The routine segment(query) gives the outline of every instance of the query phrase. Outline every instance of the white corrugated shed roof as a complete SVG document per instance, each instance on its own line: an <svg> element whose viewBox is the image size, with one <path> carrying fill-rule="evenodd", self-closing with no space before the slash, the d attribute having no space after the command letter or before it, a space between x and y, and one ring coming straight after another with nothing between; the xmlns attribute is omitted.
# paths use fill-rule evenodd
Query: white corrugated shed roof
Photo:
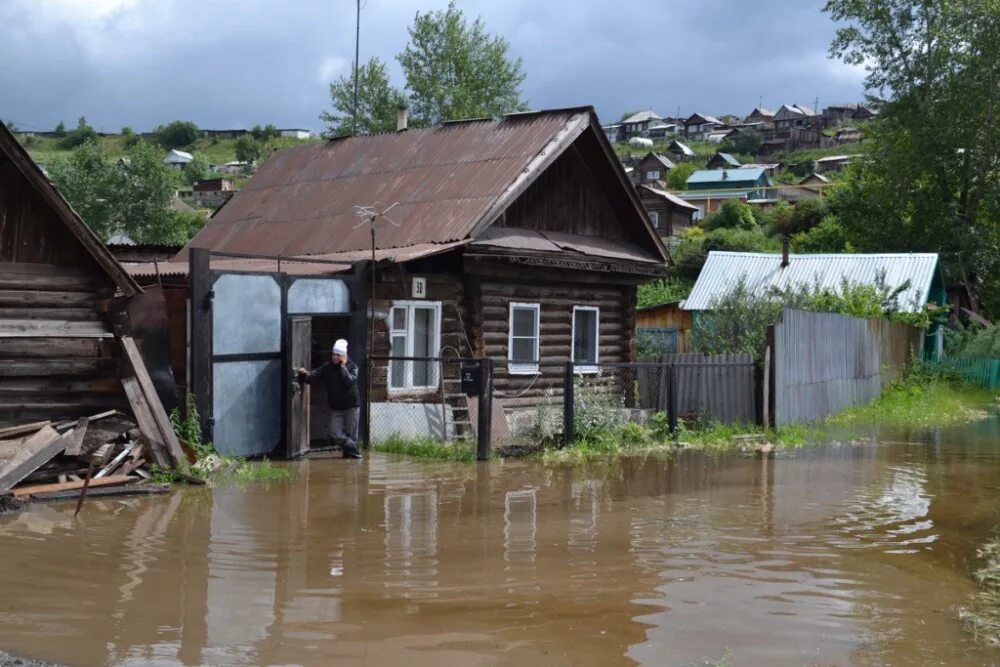
<svg viewBox="0 0 1000 667"><path fill-rule="evenodd" d="M711 251L690 294L681 307L686 310L708 310L712 298L728 293L743 276L753 292L762 293L771 288L781 289L804 285L810 286L819 283L820 287L839 291L843 278L855 283L872 284L880 271L885 271L887 284L894 289L909 280L911 286L900 295L899 304L901 310L910 312L921 309L926 303L938 262L938 255L934 253L890 254L790 254L788 267L781 269L781 254Z"/></svg>

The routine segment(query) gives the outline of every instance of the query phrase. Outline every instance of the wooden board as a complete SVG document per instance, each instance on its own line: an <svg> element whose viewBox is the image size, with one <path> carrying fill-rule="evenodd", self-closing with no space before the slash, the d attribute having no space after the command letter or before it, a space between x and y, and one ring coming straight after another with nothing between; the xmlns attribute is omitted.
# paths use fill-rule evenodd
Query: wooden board
<svg viewBox="0 0 1000 667"><path fill-rule="evenodd" d="M169 452L143 393L137 378L133 376L122 378L122 384L141 433L148 439L156 464L167 468L171 465Z"/></svg>
<svg viewBox="0 0 1000 667"><path fill-rule="evenodd" d="M53 307L90 307L92 310L98 298L96 293L90 292L70 292L27 290L13 290L1 289L0 294L0 306L7 307L12 306L19 307L30 306Z"/></svg>
<svg viewBox="0 0 1000 667"><path fill-rule="evenodd" d="M27 357L31 358L40 357L46 358L53 357L92 357L111 356L110 341L103 341L98 338L67 338L45 337L25 337L0 337L0 356L9 357Z"/></svg>
<svg viewBox="0 0 1000 667"><path fill-rule="evenodd" d="M60 320L28 319L0 320L0 337L74 337L97 338L110 338L114 336L104 323L99 321L84 322Z"/></svg>
<svg viewBox="0 0 1000 667"><path fill-rule="evenodd" d="M46 426L23 443L21 450L11 458L7 459L0 471L0 493L5 492L40 467L49 461L65 448L57 431L50 426Z"/></svg>
<svg viewBox="0 0 1000 667"><path fill-rule="evenodd" d="M45 493L75 490L82 489L86 481L73 481L62 483L35 485L16 488L12 490L12 494L16 497L21 497L33 495L37 493ZM131 481L128 475L114 475L98 479L91 479L89 483L89 488L93 488L107 486L124 485Z"/></svg>
<svg viewBox="0 0 1000 667"><path fill-rule="evenodd" d="M84 438L89 425L89 417L81 417L78 421L76 426L72 430L65 433L63 437L66 445L65 452L66 455L75 456L81 453Z"/></svg>
<svg viewBox="0 0 1000 667"><path fill-rule="evenodd" d="M108 373L114 370L116 360L109 358L70 358L62 359L4 359L0 365L0 377L16 377L49 376L53 375L68 376L99 375Z"/></svg>
<svg viewBox="0 0 1000 667"><path fill-rule="evenodd" d="M99 313L92 307L73 308L67 307L27 306L15 307L0 306L0 319L7 320L60 320L81 322L86 321L99 321Z"/></svg>
<svg viewBox="0 0 1000 667"><path fill-rule="evenodd" d="M34 423L19 425L0 429L0 438L7 438L26 433L31 433L40 430L44 427L50 425L50 421L40 421Z"/></svg>
<svg viewBox="0 0 1000 667"><path fill-rule="evenodd" d="M184 470L188 467L187 460L178 440L168 416L156 392L152 381L134 341L130 336L120 336L119 340L127 358L132 367L156 424L159 428L161 439L166 444L169 454L177 468Z"/></svg>
<svg viewBox="0 0 1000 667"><path fill-rule="evenodd" d="M289 377L287 390L286 455L291 459L305 454L309 451L310 437L310 428L305 388L307 385ZM288 350L289 358L288 365L289 369L307 368L311 366L311 317L291 317L288 326Z"/></svg>
<svg viewBox="0 0 1000 667"><path fill-rule="evenodd" d="M152 495L162 495L170 492L170 486L163 484L129 484L131 485L92 488L88 488L87 498L98 497ZM41 493L31 495L37 501L76 500L79 496L79 491L75 490Z"/></svg>

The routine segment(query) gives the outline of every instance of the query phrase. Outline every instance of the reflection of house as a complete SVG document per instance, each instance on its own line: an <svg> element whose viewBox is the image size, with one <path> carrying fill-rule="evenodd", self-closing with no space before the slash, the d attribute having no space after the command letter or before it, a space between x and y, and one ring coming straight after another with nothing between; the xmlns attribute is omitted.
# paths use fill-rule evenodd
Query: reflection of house
<svg viewBox="0 0 1000 667"><path fill-rule="evenodd" d="M687 202L676 195L650 185L641 185L638 189L639 196L651 222L661 237L665 238L678 235L686 228L693 224L695 214L698 210L696 206Z"/></svg>
<svg viewBox="0 0 1000 667"><path fill-rule="evenodd" d="M165 164L176 170L183 170L185 166L193 160L193 156L189 153L175 149L171 149L163 160Z"/></svg>
<svg viewBox="0 0 1000 667"><path fill-rule="evenodd" d="M376 255L384 261L376 270L377 297L373 310L387 315L376 323L375 355L435 357L447 346L467 357L488 357L496 363L494 387L508 409L533 404L561 379L565 362L627 361L632 357L636 287L653 276L663 275L667 252L618 162L590 107L572 109L510 114L498 120L475 120L372 136L349 137L276 151L188 245L193 248L342 262L343 271L371 254L369 228L358 225L355 209L358 202L399 201L390 216L400 224L378 227ZM373 403L442 406L441 374L437 363L383 360L373 368ZM351 340L359 359L365 356L364 340Z"/></svg>
<svg viewBox="0 0 1000 667"><path fill-rule="evenodd" d="M638 174L636 181L639 184L656 184L665 181L667 173L675 166L673 162L665 156L660 154L649 152L636 166L636 171Z"/></svg>
<svg viewBox="0 0 1000 667"><path fill-rule="evenodd" d="M721 152L717 152L709 161L706 165L707 169L732 169L741 167L741 165L735 157L728 153Z"/></svg>
<svg viewBox="0 0 1000 667"><path fill-rule="evenodd" d="M713 116L698 113L694 113L684 121L685 129L685 134L689 140L704 140L711 133L728 129L727 125L721 120Z"/></svg>
<svg viewBox="0 0 1000 667"><path fill-rule="evenodd" d="M203 208L217 208L227 201L235 192L234 182L230 179L224 178L201 179L192 185L192 195L196 206Z"/></svg>

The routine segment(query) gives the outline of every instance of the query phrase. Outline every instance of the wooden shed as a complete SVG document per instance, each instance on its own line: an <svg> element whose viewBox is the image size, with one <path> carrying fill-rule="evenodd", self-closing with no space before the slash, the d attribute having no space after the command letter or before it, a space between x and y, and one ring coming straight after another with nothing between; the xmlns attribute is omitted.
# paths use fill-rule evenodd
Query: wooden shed
<svg viewBox="0 0 1000 667"><path fill-rule="evenodd" d="M5 126L0 125L0 427L32 422L73 420L111 409L127 411L131 405L141 405L137 419L159 457L158 463L169 464L163 444L170 439L171 455L179 455L179 448L129 325L128 314L130 303L143 292L48 180Z"/></svg>
<svg viewBox="0 0 1000 667"><path fill-rule="evenodd" d="M639 308L636 315L636 325L639 356L658 356L662 354L689 352L691 348L692 312L681 309L681 301L673 301L655 305Z"/></svg>

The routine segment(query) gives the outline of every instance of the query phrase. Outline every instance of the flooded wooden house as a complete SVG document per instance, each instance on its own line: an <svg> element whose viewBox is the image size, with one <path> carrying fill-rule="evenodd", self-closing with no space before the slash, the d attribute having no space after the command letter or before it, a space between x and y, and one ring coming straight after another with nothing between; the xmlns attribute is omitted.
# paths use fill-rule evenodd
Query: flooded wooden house
<svg viewBox="0 0 1000 667"><path fill-rule="evenodd" d="M148 437L160 463L169 464L168 456L181 457L159 394L161 385L144 360L155 345L144 346L141 338L134 338L129 311L142 303L143 291L49 181L8 129L0 125L0 425L10 433L42 421L54 425L114 410L135 412L141 431ZM53 440L54 449L37 462L39 466L61 451ZM162 385L167 395L174 391L169 377ZM8 453L20 444L6 441ZM169 454L162 446L174 445Z"/></svg>
<svg viewBox="0 0 1000 667"><path fill-rule="evenodd" d="M600 362L631 361L635 356L636 285L665 273L667 253L590 107L510 114L502 118L452 122L426 129L406 129L375 136L345 138L274 152L241 191L235 194L176 259L184 263L191 248L215 254L286 258L283 271L295 261L336 262L343 273L353 275L372 254L371 230L357 214L359 205L391 210L376 222L373 310L376 318L374 357L421 357L490 358L495 362L494 394L508 410L533 403L562 385L564 362L575 361L583 372ZM372 402L441 402L442 372L436 363L397 359L374 363L372 381ZM312 347L314 364L327 357L333 337L349 338L353 358L360 360L369 352L364 327L351 329L345 321L316 321ZM367 295L352 302L355 313L368 305Z"/></svg>

